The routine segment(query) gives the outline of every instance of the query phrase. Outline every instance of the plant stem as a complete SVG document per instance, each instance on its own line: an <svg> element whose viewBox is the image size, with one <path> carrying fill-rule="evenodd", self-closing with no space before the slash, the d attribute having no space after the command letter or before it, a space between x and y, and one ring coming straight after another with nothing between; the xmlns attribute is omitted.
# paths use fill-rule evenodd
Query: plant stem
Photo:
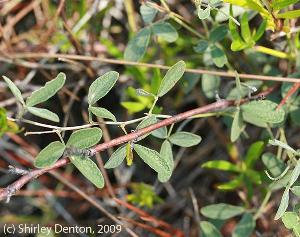
<svg viewBox="0 0 300 237"><path fill-rule="evenodd" d="M132 66L137 66L151 68L156 68L168 70L171 67L164 65L152 64L148 63L144 63L122 60L112 59L95 57L89 56L69 54L61 54L39 53L22 53L18 54L10 54L11 59L30 58L62 58L74 60L89 61L95 61L108 63L113 64ZM239 74L240 79L241 78L259 80L268 81L291 82L300 82L300 78L279 77L250 74L244 74L243 73ZM213 70L195 69L187 69L184 71L197 74L203 74L214 75L222 77L226 77L235 78L235 72L217 71Z"/></svg>
<svg viewBox="0 0 300 237"><path fill-rule="evenodd" d="M264 198L262 203L261 204L259 208L254 216L255 221L257 219L261 216L264 211L265 207L267 204L271 196L271 192L272 191L268 190Z"/></svg>
<svg viewBox="0 0 300 237"><path fill-rule="evenodd" d="M162 120L157 123L136 131L109 141L98 145L91 149L90 150L92 154L103 151L110 148L126 142L136 140L137 138L155 130L161 127L170 125L191 117L198 114L203 113L215 112L216 110L223 109L236 105L236 101L228 100L222 100L211 104L191 110L182 113L166 119ZM41 169L36 169L32 170L27 174L23 176L5 188L0 189L0 200L8 200L19 190L27 183L31 181L31 180L60 167L67 165L70 161L68 157L64 157L57 161L53 166ZM269 94L277 87L273 87L253 97L255 99ZM241 101L241 103L245 103L249 101L248 98Z"/></svg>

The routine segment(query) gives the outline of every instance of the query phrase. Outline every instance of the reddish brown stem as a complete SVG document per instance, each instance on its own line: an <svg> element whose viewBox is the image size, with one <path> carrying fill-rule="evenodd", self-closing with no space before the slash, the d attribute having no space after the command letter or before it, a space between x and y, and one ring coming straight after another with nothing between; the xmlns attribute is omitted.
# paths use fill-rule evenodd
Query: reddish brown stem
<svg viewBox="0 0 300 237"><path fill-rule="evenodd" d="M277 110L281 108L293 94L297 92L297 91L300 87L300 83L294 83L292 87L289 90L286 95L281 101L279 105L277 106Z"/></svg>
<svg viewBox="0 0 300 237"><path fill-rule="evenodd" d="M157 123L136 131L109 141L98 145L91 149L92 154L103 151L107 149L129 141L132 141L142 136L159 128L170 125L183 120L191 117L198 114L206 113L215 111L227 108L236 104L236 102L231 100L221 100L214 103L201 107L181 113L172 117L168 118ZM31 180L40 176L50 171L60 167L64 166L70 162L68 158L64 157L55 163L53 166L42 169L36 169L31 171L27 174L23 176L5 188L0 189L0 200L7 200L19 190L27 183ZM265 96L271 93L278 86L270 87L270 88L254 97L252 99L260 98ZM248 99L244 99L239 103L244 103L250 100Z"/></svg>

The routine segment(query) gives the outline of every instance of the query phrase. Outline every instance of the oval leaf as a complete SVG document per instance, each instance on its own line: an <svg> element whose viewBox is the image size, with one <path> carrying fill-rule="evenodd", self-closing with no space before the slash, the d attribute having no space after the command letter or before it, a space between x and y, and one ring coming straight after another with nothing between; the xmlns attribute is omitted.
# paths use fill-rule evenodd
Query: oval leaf
<svg viewBox="0 0 300 237"><path fill-rule="evenodd" d="M255 221L252 215L248 213L245 213L240 221L235 228L233 232L232 237L247 237L251 236L252 233L255 227Z"/></svg>
<svg viewBox="0 0 300 237"><path fill-rule="evenodd" d="M84 148L89 148L99 142L102 136L102 130L99 128L85 128L87 129L83 129L73 132L70 137L66 145L68 147L72 146L77 148L86 149Z"/></svg>
<svg viewBox="0 0 300 237"><path fill-rule="evenodd" d="M144 4L142 5L141 5L140 9L140 13L142 16L144 22L147 23L151 23L155 17L157 13L157 10Z"/></svg>
<svg viewBox="0 0 300 237"><path fill-rule="evenodd" d="M91 159L81 156L71 156L70 159L71 161L82 174L91 182L98 188L103 188L104 186L104 179L102 174L98 167Z"/></svg>
<svg viewBox="0 0 300 237"><path fill-rule="evenodd" d="M176 133L171 135L169 139L171 143L172 143L179 146L184 147L190 147L199 144L201 141L201 137L192 133L186 132L176 132Z"/></svg>
<svg viewBox="0 0 300 237"><path fill-rule="evenodd" d="M154 115L152 115L148 117L147 118L140 122L136 128L136 130L139 130L146 127L151 125L157 122L157 120ZM149 135L151 134L149 133L147 134L146 134L138 138L138 141L143 139Z"/></svg>
<svg viewBox="0 0 300 237"><path fill-rule="evenodd" d="M289 187L287 187L284 192L278 209L274 219L277 220L281 218L285 212L288 207L289 203Z"/></svg>
<svg viewBox="0 0 300 237"><path fill-rule="evenodd" d="M143 58L144 55L146 51L150 40L151 32L150 28L147 27L140 30L129 42L125 50L124 55L125 60L132 61L138 61Z"/></svg>
<svg viewBox="0 0 300 237"><path fill-rule="evenodd" d="M168 166L170 170L170 173L165 175L164 176L159 173L158 176L159 181L161 182L165 182L169 180L171 176L174 167L174 163L172 149L171 144L169 141L165 140L162 145L160 150L160 154L161 158L165 161Z"/></svg>
<svg viewBox="0 0 300 237"><path fill-rule="evenodd" d="M195 52L198 53L204 53L208 47L209 45L209 44L207 40L201 40L199 41L198 41L197 45L193 47Z"/></svg>
<svg viewBox="0 0 300 237"><path fill-rule="evenodd" d="M240 111L240 109L238 109L235 114L232 124L231 129L231 133L230 138L232 142L235 142L237 140L244 129L244 127L242 115Z"/></svg>
<svg viewBox="0 0 300 237"><path fill-rule="evenodd" d="M215 97L219 89L220 84L221 80L220 77L212 75L207 74L203 74L202 77L201 84L202 90L206 97L211 99Z"/></svg>
<svg viewBox="0 0 300 237"><path fill-rule="evenodd" d="M16 98L20 103L24 105L25 103L20 91L17 87L8 77L4 76L3 77L3 78L11 91Z"/></svg>
<svg viewBox="0 0 300 237"><path fill-rule="evenodd" d="M160 154L156 151L140 145L136 144L134 144L134 149L136 152L144 162L159 174L163 176L168 176L171 171L164 159L161 158Z"/></svg>
<svg viewBox="0 0 300 237"><path fill-rule="evenodd" d="M209 36L209 40L215 43L216 42L223 40L226 36L228 32L228 29L226 25L222 25L218 26L211 31Z"/></svg>
<svg viewBox="0 0 300 237"><path fill-rule="evenodd" d="M217 47L218 46L213 45L211 48L211 56L214 63L217 67L223 67L227 62L227 58L223 50L222 49Z"/></svg>
<svg viewBox="0 0 300 237"><path fill-rule="evenodd" d="M259 101L252 101L248 103L241 106L242 111L243 115L244 118L248 116L249 115L253 117L255 117L259 120L266 123L272 123L270 124L278 123L282 122L284 120L285 114L284 110L281 108L277 110L276 111L277 105L277 104L271 101L267 100L261 100Z"/></svg>
<svg viewBox="0 0 300 237"><path fill-rule="evenodd" d="M123 161L125 159L126 155L126 145L120 147L114 152L106 163L104 167L104 168L109 169L118 167Z"/></svg>
<svg viewBox="0 0 300 237"><path fill-rule="evenodd" d="M241 214L245 212L245 210L243 207L230 205L231 204L220 203L219 204L215 204L206 206L202 208L201 209L201 214L209 218L216 219L225 220Z"/></svg>
<svg viewBox="0 0 300 237"><path fill-rule="evenodd" d="M203 20L204 19L208 18L210 15L210 6L209 6L205 9L201 9L199 6L198 11L198 15L199 19Z"/></svg>
<svg viewBox="0 0 300 237"><path fill-rule="evenodd" d="M66 79L66 75L62 72L58 74L56 78L48 82L42 87L36 91L35 91L27 98L26 103L27 106L34 106L38 104L46 101L53 96L62 88L64 84Z"/></svg>
<svg viewBox="0 0 300 237"><path fill-rule="evenodd" d="M241 173L241 169L237 166L236 165L224 160L216 160L214 161L209 161L204 163L201 167L204 168L216 169L226 171Z"/></svg>
<svg viewBox="0 0 300 237"><path fill-rule="evenodd" d="M171 90L178 81L183 75L185 70L185 62L183 61L179 61L168 70L162 81L158 91L158 97L162 97L164 95L170 90Z"/></svg>
<svg viewBox="0 0 300 237"><path fill-rule="evenodd" d="M93 114L98 117L103 118L109 119L115 122L116 122L116 118L115 117L111 112L104 108L98 107L91 107L93 106L89 107L89 111Z"/></svg>
<svg viewBox="0 0 300 237"><path fill-rule="evenodd" d="M200 224L200 228L202 233L201 236L206 237L222 237L221 233L219 231L214 225L209 222L205 221L201 221Z"/></svg>
<svg viewBox="0 0 300 237"><path fill-rule="evenodd" d="M49 110L41 108L31 107L27 107L28 111L32 114L45 119L55 122L59 122L60 120L58 116L59 115L57 115Z"/></svg>
<svg viewBox="0 0 300 237"><path fill-rule="evenodd" d="M34 166L38 168L42 168L52 166L63 154L65 149L65 145L58 141L56 141L51 143L42 150L40 152L36 158L34 162Z"/></svg>
<svg viewBox="0 0 300 237"><path fill-rule="evenodd" d="M118 79L119 75L119 73L114 71L109 71L111 72L108 72L96 79L91 85L89 89L88 96L88 101L89 105L93 105L94 104L100 99L106 95L112 88L115 84Z"/></svg>
<svg viewBox="0 0 300 237"><path fill-rule="evenodd" d="M262 160L264 164L268 170L272 175L273 177L277 177L281 175L284 170L285 170L286 166L283 161L279 159L273 154L268 152L269 153L264 153L262 156Z"/></svg>
<svg viewBox="0 0 300 237"><path fill-rule="evenodd" d="M153 31L154 35L155 35L160 38L170 43L174 42L177 40L178 36L178 34L176 30L170 23L166 22L159 22L161 23L157 23L152 26Z"/></svg>

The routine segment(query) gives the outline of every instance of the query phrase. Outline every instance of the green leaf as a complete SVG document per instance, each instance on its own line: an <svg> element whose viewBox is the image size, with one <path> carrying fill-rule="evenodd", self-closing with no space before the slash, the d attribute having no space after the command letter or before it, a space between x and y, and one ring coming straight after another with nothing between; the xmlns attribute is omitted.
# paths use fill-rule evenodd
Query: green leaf
<svg viewBox="0 0 300 237"><path fill-rule="evenodd" d="M100 128L95 128L88 128L79 130L72 133L66 145L68 147L72 146L77 148L86 149L84 148L89 148L99 142L102 136L102 132Z"/></svg>
<svg viewBox="0 0 300 237"><path fill-rule="evenodd" d="M160 175L163 177L167 176L169 175L171 171L165 160L161 158L160 154L156 151L140 145L136 144L134 144L134 149L141 159L149 166Z"/></svg>
<svg viewBox="0 0 300 237"><path fill-rule="evenodd" d="M152 22L154 19L158 11L155 9L144 4L142 5L141 5L140 9L140 13L142 16L144 22L148 24Z"/></svg>
<svg viewBox="0 0 300 237"><path fill-rule="evenodd" d="M205 221L201 221L200 224L200 228L202 233L201 236L206 237L222 237L221 233L219 231L214 225L209 222Z"/></svg>
<svg viewBox="0 0 300 237"><path fill-rule="evenodd" d="M262 122L274 124L279 123L283 121L285 117L285 113L283 109L282 108L278 109L275 108L277 108L277 104L269 100L261 100L259 101L252 101L248 103L241 106L243 117L244 118L245 118L250 115L250 116L255 117Z"/></svg>
<svg viewBox="0 0 300 237"><path fill-rule="evenodd" d="M204 163L201 167L204 168L216 169L226 171L241 173L241 169L237 166L236 165L224 160L215 160L213 161L209 161Z"/></svg>
<svg viewBox="0 0 300 237"><path fill-rule="evenodd" d="M294 11L289 11L282 13L277 14L278 19L279 18L288 19L292 19L300 17L300 10L292 10Z"/></svg>
<svg viewBox="0 0 300 237"><path fill-rule="evenodd" d="M91 182L98 188L103 188L104 186L104 179L101 172L96 164L90 159L83 156L71 156L70 159L71 161L82 174Z"/></svg>
<svg viewBox="0 0 300 237"><path fill-rule="evenodd" d="M264 153L262 156L262 160L267 169L268 169L273 176L273 177L277 177L282 174L283 171L285 170L286 166L283 162L283 161L279 159L273 154L268 152L269 153Z"/></svg>
<svg viewBox="0 0 300 237"><path fill-rule="evenodd" d="M186 66L184 61L179 61L169 69L161 82L160 86L158 90L158 97L161 97L171 90L181 77L183 76L185 69Z"/></svg>
<svg viewBox="0 0 300 237"><path fill-rule="evenodd" d="M300 175L300 160L298 160L296 165L292 172L291 177L289 183L289 187L291 187L297 180Z"/></svg>
<svg viewBox="0 0 300 237"><path fill-rule="evenodd" d="M216 27L210 32L209 39L210 41L214 43L223 40L226 36L228 32L228 29L226 25L220 25Z"/></svg>
<svg viewBox="0 0 300 237"><path fill-rule="evenodd" d="M23 105L25 105L25 104L24 100L20 91L17 87L8 77L4 76L2 76L9 88L18 101Z"/></svg>
<svg viewBox="0 0 300 237"><path fill-rule="evenodd" d="M139 112L145 109L146 107L146 105L142 103L138 102L121 102L121 105L128 110L129 113L131 114Z"/></svg>
<svg viewBox="0 0 300 237"><path fill-rule="evenodd" d="M201 214L209 218L216 219L225 220L231 218L235 216L240 215L245 212L245 209L243 207L237 206L232 205L223 203L218 203L220 204L214 204L206 206L202 208L201 209Z"/></svg>
<svg viewBox="0 0 300 237"><path fill-rule="evenodd" d="M153 33L158 37L170 43L174 42L177 40L178 36L178 34L176 30L170 23L166 22L159 22L161 23L156 23L152 25Z"/></svg>
<svg viewBox="0 0 300 237"><path fill-rule="evenodd" d="M257 31L253 37L253 39L255 42L259 40L263 35L266 29L267 23L266 19L265 21L264 19L263 21L260 25Z"/></svg>
<svg viewBox="0 0 300 237"><path fill-rule="evenodd" d="M119 166L122 163L126 156L126 145L124 145L120 147L115 151L114 152L109 159L105 164L104 168L109 169L115 168Z"/></svg>
<svg viewBox="0 0 300 237"><path fill-rule="evenodd" d="M230 181L219 185L216 187L220 190L233 190L239 187L243 184L243 180L244 176L242 175L240 175Z"/></svg>
<svg viewBox="0 0 300 237"><path fill-rule="evenodd" d="M300 186L294 186L290 189L293 193L294 194L299 197L300 195Z"/></svg>
<svg viewBox="0 0 300 237"><path fill-rule="evenodd" d="M300 0L273 0L271 3L272 8L275 10L280 10L292 4L294 4L298 2Z"/></svg>
<svg viewBox="0 0 300 237"><path fill-rule="evenodd" d="M262 141L258 141L254 143L253 143L248 150L245 159L245 163L248 168L253 167L254 163L259 159L263 151L264 147L264 142Z"/></svg>
<svg viewBox="0 0 300 237"><path fill-rule="evenodd" d="M166 127L162 127L160 128L155 130L150 134L153 136L157 138L163 139L167 138L167 129ZM158 119L157 122L159 121Z"/></svg>
<svg viewBox="0 0 300 237"><path fill-rule="evenodd" d="M125 60L132 61L137 61L141 60L146 52L147 48L149 44L151 33L151 29L148 27L141 29L129 42L125 50L124 55Z"/></svg>
<svg viewBox="0 0 300 237"><path fill-rule="evenodd" d="M206 74L203 74L202 77L201 84L203 92L207 98L211 98L210 99L215 97L219 89L219 88L221 81L220 77L218 76Z"/></svg>
<svg viewBox="0 0 300 237"><path fill-rule="evenodd" d="M245 127L243 122L242 113L241 114L239 107L234 116L234 117L231 128L231 134L230 136L231 142L235 142L239 137L240 135L243 131Z"/></svg>
<svg viewBox="0 0 300 237"><path fill-rule="evenodd" d="M251 236L252 233L256 225L255 221L252 215L248 213L245 213L242 217L242 218L235 228L233 232L232 237L247 237Z"/></svg>
<svg viewBox="0 0 300 237"><path fill-rule="evenodd" d="M89 89L88 96L88 101L89 105L93 105L94 104L100 99L106 95L112 88L115 84L118 79L119 75L119 73L114 71L109 71L111 72L108 72L96 79L91 85Z"/></svg>
<svg viewBox="0 0 300 237"><path fill-rule="evenodd" d="M65 145L58 141L56 141L51 143L42 150L40 152L36 158L34 162L34 166L38 168L50 167L51 166L63 155L65 149Z"/></svg>
<svg viewBox="0 0 300 237"><path fill-rule="evenodd" d="M204 53L208 47L209 45L208 41L206 40L201 40L199 41L198 41L197 45L193 47L194 51L197 53Z"/></svg>
<svg viewBox="0 0 300 237"><path fill-rule="evenodd" d="M203 20L209 17L210 15L210 6L206 7L208 8L202 9L199 7L198 6L198 11L197 11L199 19Z"/></svg>
<svg viewBox="0 0 300 237"><path fill-rule="evenodd" d="M39 89L35 91L27 98L26 103L27 106L30 107L34 106L38 104L46 101L50 98L54 96L63 86L66 80L66 76L65 74L61 72L56 77L56 78L46 83L44 86Z"/></svg>
<svg viewBox="0 0 300 237"><path fill-rule="evenodd" d="M211 48L211 56L214 63L217 67L223 67L227 62L227 58L223 50L214 45Z"/></svg>
<svg viewBox="0 0 300 237"><path fill-rule="evenodd" d="M172 149L171 144L169 141L165 140L162 145L160 151L160 157L165 161L168 166L170 171L168 175L162 175L158 174L158 178L160 182L164 182L168 181L171 176L174 167L174 163Z"/></svg>
<svg viewBox="0 0 300 237"><path fill-rule="evenodd" d="M254 90L256 91L261 87L262 83L262 81L253 80L251 81L247 81L242 84L241 83L241 88L239 91L237 87L236 87L231 90L226 98L226 99L231 100L235 100L239 98L239 94L242 98L250 94L250 92L254 92Z"/></svg>
<svg viewBox="0 0 300 237"><path fill-rule="evenodd" d="M274 219L277 220L281 218L286 210L289 204L289 187L287 187L284 192L281 200L280 205L278 209Z"/></svg>
<svg viewBox="0 0 300 237"><path fill-rule="evenodd" d="M149 126L156 123L157 121L156 117L153 115L150 116L140 122L136 128L136 130L140 130L141 129ZM150 133L148 133L138 138L138 141L143 139L147 137L149 134L150 136L151 131Z"/></svg>
<svg viewBox="0 0 300 237"><path fill-rule="evenodd" d="M109 119L115 122L116 122L116 118L115 117L111 112L104 108L99 107L95 107L91 106L90 108L89 106L89 111L93 114L98 117L103 118Z"/></svg>
<svg viewBox="0 0 300 237"><path fill-rule="evenodd" d="M172 134L169 139L171 143L172 143L179 146L184 147L189 147L197 145L201 142L201 137L192 133L186 132L177 132L173 134Z"/></svg>
<svg viewBox="0 0 300 237"><path fill-rule="evenodd" d="M60 120L58 116L59 115L57 115L49 110L41 108L31 107L27 107L28 111L32 114L39 117L55 122L59 122Z"/></svg>
<svg viewBox="0 0 300 237"><path fill-rule="evenodd" d="M245 42L247 42L247 43L251 41L251 37L252 38L250 29L248 19L248 13L246 12L242 15L241 24L241 34Z"/></svg>
<svg viewBox="0 0 300 237"><path fill-rule="evenodd" d="M299 221L300 219L298 215L296 214L298 213L292 212L285 212L283 216L282 217L282 221L287 229L292 229L296 226L299 225Z"/></svg>

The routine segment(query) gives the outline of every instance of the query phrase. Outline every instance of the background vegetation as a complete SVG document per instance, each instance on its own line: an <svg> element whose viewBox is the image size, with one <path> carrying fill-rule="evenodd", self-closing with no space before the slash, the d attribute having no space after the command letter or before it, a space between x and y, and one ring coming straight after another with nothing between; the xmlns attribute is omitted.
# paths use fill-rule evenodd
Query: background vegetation
<svg viewBox="0 0 300 237"><path fill-rule="evenodd" d="M208 237L231 236L300 236L299 203L300 189L298 178L300 174L299 148L300 102L300 78L299 2L295 0L255 0L169 1L43 0L1 0L0 5L0 71L4 78L0 82L0 196L0 223L26 223L53 226L57 223L67 226L91 226L97 231L97 225L108 225L100 236L204 236ZM98 236L94 234L79 234L83 236ZM64 236L53 232L50 236Z"/></svg>

